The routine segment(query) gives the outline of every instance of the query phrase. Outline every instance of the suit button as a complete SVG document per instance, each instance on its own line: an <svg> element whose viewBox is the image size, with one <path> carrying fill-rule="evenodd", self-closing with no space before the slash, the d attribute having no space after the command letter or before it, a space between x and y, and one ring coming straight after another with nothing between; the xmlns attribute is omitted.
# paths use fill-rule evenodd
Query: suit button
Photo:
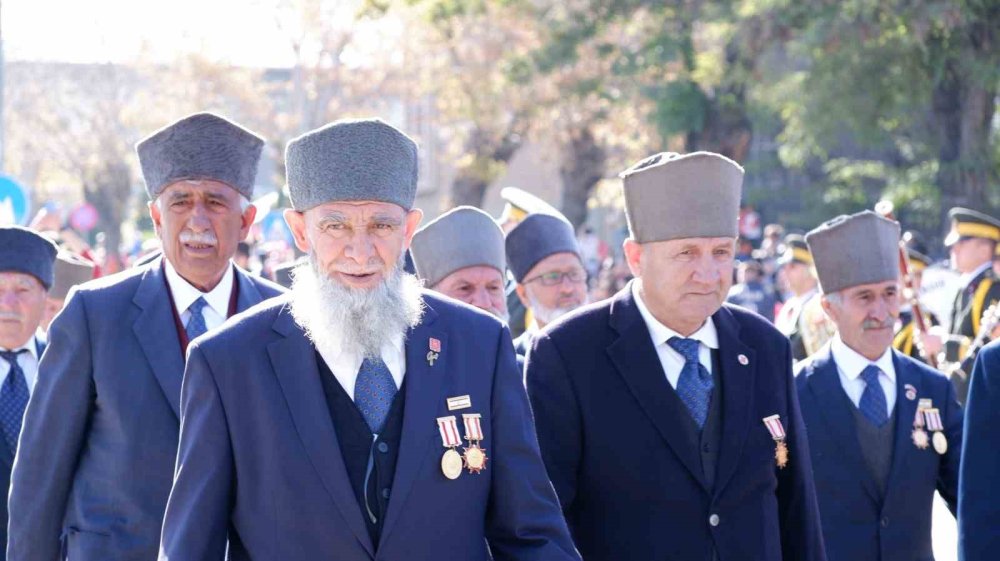
<svg viewBox="0 0 1000 561"><path fill-rule="evenodd" d="M383 498L386 499L388 499L390 494L390 489L388 488L384 488L381 493Z"/></svg>
<svg viewBox="0 0 1000 561"><path fill-rule="evenodd" d="M709 518L709 522L710 526L715 527L719 525L720 521L720 517L716 514L712 514Z"/></svg>
<svg viewBox="0 0 1000 561"><path fill-rule="evenodd" d="M386 453L389 451L389 447L387 443L383 442L379 442L377 446L378 450L382 453Z"/></svg>
<svg viewBox="0 0 1000 561"><path fill-rule="evenodd" d="M880 522L882 527L885 528L887 528L889 524L889 518L887 517L883 517Z"/></svg>
<svg viewBox="0 0 1000 561"><path fill-rule="evenodd" d="M708 444L704 444L702 447L702 452L705 453L710 453L710 447Z"/></svg>

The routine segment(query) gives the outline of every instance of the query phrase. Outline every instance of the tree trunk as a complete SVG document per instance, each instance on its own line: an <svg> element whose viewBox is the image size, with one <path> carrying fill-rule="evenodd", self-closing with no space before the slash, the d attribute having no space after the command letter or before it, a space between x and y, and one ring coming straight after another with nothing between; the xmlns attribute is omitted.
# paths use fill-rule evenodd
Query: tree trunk
<svg viewBox="0 0 1000 561"><path fill-rule="evenodd" d="M522 145L523 137L521 129L522 121L516 117L509 124L506 131L497 139L488 131L477 125L466 142L465 160L458 167L451 189L450 203L454 206L466 205L477 207L482 206L486 191L492 182L502 174L511 158Z"/></svg>
<svg viewBox="0 0 1000 561"><path fill-rule="evenodd" d="M129 168L123 160L116 160L107 162L85 177L84 188L85 199L97 209L99 218L97 228L105 234L106 263L102 264L105 274L116 272L123 268L120 250L122 240L121 228L131 197L131 180Z"/></svg>
<svg viewBox="0 0 1000 561"><path fill-rule="evenodd" d="M592 131L588 126L570 131L568 142L563 147L559 173L562 181L562 210L564 214L575 227L579 227L587 219L587 202L594 187L605 175L607 167L607 155L605 149L597 143Z"/></svg>

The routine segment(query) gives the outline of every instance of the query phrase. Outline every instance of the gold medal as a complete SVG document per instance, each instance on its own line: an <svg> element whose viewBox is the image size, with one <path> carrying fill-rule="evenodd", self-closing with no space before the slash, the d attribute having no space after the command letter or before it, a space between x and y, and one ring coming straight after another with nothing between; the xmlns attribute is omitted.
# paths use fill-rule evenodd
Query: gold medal
<svg viewBox="0 0 1000 561"><path fill-rule="evenodd" d="M461 475L463 467L463 460L460 454L455 449L448 449L443 455L441 461L441 468L444 475L451 480L455 480Z"/></svg>
<svg viewBox="0 0 1000 561"><path fill-rule="evenodd" d="M473 443L470 447L466 448L463 457L465 467L473 474L477 474L486 468L486 463L488 459L485 453L485 450L480 448L477 444Z"/></svg>
<svg viewBox="0 0 1000 561"><path fill-rule="evenodd" d="M943 455L947 452L948 448L948 444L947 439L943 433L944 432L934 432L932 438L933 446L935 450L939 455Z"/></svg>
<svg viewBox="0 0 1000 561"><path fill-rule="evenodd" d="M776 464L780 469L786 468L788 461L788 454L789 454L787 446L783 439L776 442L775 454Z"/></svg>
<svg viewBox="0 0 1000 561"><path fill-rule="evenodd" d="M927 433L920 427L915 427L912 433L912 439L915 446L920 449L927 449L929 444L929 439Z"/></svg>

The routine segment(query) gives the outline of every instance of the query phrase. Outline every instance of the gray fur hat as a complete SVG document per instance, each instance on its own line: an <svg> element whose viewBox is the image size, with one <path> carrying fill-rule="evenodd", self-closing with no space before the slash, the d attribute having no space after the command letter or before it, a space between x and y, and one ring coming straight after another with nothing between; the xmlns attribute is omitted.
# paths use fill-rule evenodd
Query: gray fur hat
<svg viewBox="0 0 1000 561"><path fill-rule="evenodd" d="M571 224L564 218L546 214L530 214L507 234L505 242L507 261L516 281L520 284L535 265L547 257L557 253L572 253L579 257L580 253L577 241Z"/></svg>
<svg viewBox="0 0 1000 561"><path fill-rule="evenodd" d="M900 228L898 223L868 210L848 216L843 215L826 222L808 233L805 238L811 252L822 293L828 294L859 285L883 282L899 278L899 250Z"/></svg>
<svg viewBox="0 0 1000 561"><path fill-rule="evenodd" d="M218 181L229 185L249 200L253 198L254 186L258 165L264 144L264 138L220 116L210 113L197 113L188 116L155 132L138 143L135 147L149 198L154 200L167 186L178 181L206 179Z"/></svg>
<svg viewBox="0 0 1000 561"><path fill-rule="evenodd" d="M418 175L417 147L414 141L397 129L380 120L339 121L307 133L290 141L285 151L287 182L293 209L303 211L324 203L335 201L376 201L393 203L407 210L412 208L415 197Z"/></svg>
<svg viewBox="0 0 1000 561"><path fill-rule="evenodd" d="M95 264L75 254L64 251L60 251L57 255L54 264L54 282L49 291L49 297L54 299L61 300L65 299L71 289L76 286L92 279Z"/></svg>
<svg viewBox="0 0 1000 561"><path fill-rule="evenodd" d="M504 274L506 268L503 233L491 216L478 208L466 206L460 206L442 215L416 232L413 237L410 250L418 277L424 280L427 287L433 287L450 274L464 268L483 265L495 268Z"/></svg>
<svg viewBox="0 0 1000 561"><path fill-rule="evenodd" d="M719 154L707 152L696 152L683 155L668 152L654 155L639 162L619 175L623 180L626 214L631 238L640 243L699 237L737 237L739 208L744 170L737 163Z"/></svg>
<svg viewBox="0 0 1000 561"><path fill-rule="evenodd" d="M48 292L53 283L53 265L57 252L57 246L51 241L32 230L16 226L0 227L0 272L16 272L31 275L38 279Z"/></svg>

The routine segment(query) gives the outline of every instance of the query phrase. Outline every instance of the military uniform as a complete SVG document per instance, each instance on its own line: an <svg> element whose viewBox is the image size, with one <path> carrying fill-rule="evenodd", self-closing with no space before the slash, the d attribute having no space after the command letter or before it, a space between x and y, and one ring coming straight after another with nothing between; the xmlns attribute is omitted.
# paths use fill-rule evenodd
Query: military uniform
<svg viewBox="0 0 1000 561"><path fill-rule="evenodd" d="M815 288L805 293L794 296L786 301L775 319L775 325L789 340L791 344L793 360L798 361L804 359L809 355L803 336L803 329L804 313L814 299L818 298L818 292ZM803 237L799 235L793 234L786 237L785 242L785 249L777 261L779 268L793 263L797 263L811 267L814 262Z"/></svg>
<svg viewBox="0 0 1000 561"><path fill-rule="evenodd" d="M914 336L917 327L913 310L901 311L899 321L900 327L893 340L893 347L902 354L921 362L926 362L919 347L916 343ZM930 258L915 250L907 248L911 273L915 274L921 272L932 263ZM925 309L921 309L926 321L932 326L939 324L937 318Z"/></svg>
<svg viewBox="0 0 1000 561"><path fill-rule="evenodd" d="M985 312L1000 300L1000 280L992 267L992 260L987 260L965 277L967 281L960 288L954 299L950 324L950 336L945 345L945 360L960 367L952 373L952 381L956 386L960 402L964 403L969 389L969 375L974 357L969 355L969 346L980 334ZM952 220L952 228L944 243L949 247L967 238L983 238L1000 245L1000 221L981 213L967 209L955 208L948 213Z"/></svg>

